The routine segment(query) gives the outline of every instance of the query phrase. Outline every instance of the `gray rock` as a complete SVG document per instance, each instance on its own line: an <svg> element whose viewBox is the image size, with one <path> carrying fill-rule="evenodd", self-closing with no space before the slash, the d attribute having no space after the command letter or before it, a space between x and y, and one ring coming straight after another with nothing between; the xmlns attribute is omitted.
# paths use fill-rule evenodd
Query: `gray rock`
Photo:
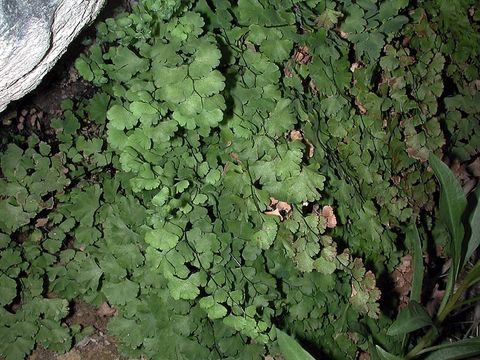
<svg viewBox="0 0 480 360"><path fill-rule="evenodd" d="M35 88L41 81L44 76L53 66L66 50L68 46L85 25L93 21L106 0L0 0L0 112L4 110L9 103L20 98Z"/></svg>

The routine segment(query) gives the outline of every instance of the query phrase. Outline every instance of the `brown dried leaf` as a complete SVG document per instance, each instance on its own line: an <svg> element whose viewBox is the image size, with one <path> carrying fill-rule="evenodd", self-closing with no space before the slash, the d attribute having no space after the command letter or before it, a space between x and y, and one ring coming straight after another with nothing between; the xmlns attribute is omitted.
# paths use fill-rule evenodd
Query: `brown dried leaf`
<svg viewBox="0 0 480 360"><path fill-rule="evenodd" d="M281 220L283 220L283 216L280 214L280 210L278 209L274 209L276 210L267 211L266 210L265 215L276 216L280 217Z"/></svg>
<svg viewBox="0 0 480 360"><path fill-rule="evenodd" d="M285 213L289 213L292 209L291 205L286 202L280 201L278 201L276 208L280 211L284 211Z"/></svg>
<svg viewBox="0 0 480 360"><path fill-rule="evenodd" d="M305 138L304 140L308 147L308 153L307 157L310 158L314 156L315 148L315 147L309 140Z"/></svg>
<svg viewBox="0 0 480 360"><path fill-rule="evenodd" d="M107 302L103 302L105 303L102 303L98 309L97 308L96 314L102 317L110 317L115 315L117 311L115 308L111 307L110 306Z"/></svg>
<svg viewBox="0 0 480 360"><path fill-rule="evenodd" d="M470 168L460 163L456 158L451 165L451 169L454 174L457 178L461 184L466 194L470 192L475 186L477 182L474 176L469 172Z"/></svg>
<svg viewBox="0 0 480 360"><path fill-rule="evenodd" d="M271 207L276 205L279 201L273 197L270 197L270 202L269 206L271 206Z"/></svg>
<svg viewBox="0 0 480 360"><path fill-rule="evenodd" d="M239 155L234 152L230 152L230 154L229 154L232 158L233 159L238 163L236 164L240 164L242 163L240 158Z"/></svg>
<svg viewBox="0 0 480 360"><path fill-rule="evenodd" d="M357 62L356 62L352 64L350 68L350 70L352 73L356 71L355 70L361 67L361 64Z"/></svg>
<svg viewBox="0 0 480 360"><path fill-rule="evenodd" d="M292 130L289 135L290 139L293 140L303 140L303 135L301 131L297 130Z"/></svg>
<svg viewBox="0 0 480 360"><path fill-rule="evenodd" d="M292 130L289 134L289 138L294 141L298 140L299 141L303 141L307 146L308 151L307 156L309 158L313 157L315 151L315 147L308 139L304 138L302 131L298 130Z"/></svg>
<svg viewBox="0 0 480 360"><path fill-rule="evenodd" d="M285 215L287 217L292 210L292 206L286 202L280 201L276 199L273 197L271 197L269 206L266 208L270 209L264 213L267 215L276 216L280 217L280 220L283 221Z"/></svg>
<svg viewBox="0 0 480 360"><path fill-rule="evenodd" d="M426 151L422 149L418 150L411 147L408 147L406 150L407 154L412 158L418 160L422 162L426 162L428 159L428 151Z"/></svg>
<svg viewBox="0 0 480 360"><path fill-rule="evenodd" d="M369 360L371 359L369 353L362 351L361 351L358 356L358 360Z"/></svg>
<svg viewBox="0 0 480 360"><path fill-rule="evenodd" d="M327 205L322 208L321 215L324 217L329 217L334 215L332 207Z"/></svg>
<svg viewBox="0 0 480 360"><path fill-rule="evenodd" d="M293 60L299 64L306 64L311 61L311 57L309 53L309 48L306 46L301 46L297 48L293 55Z"/></svg>
<svg viewBox="0 0 480 360"><path fill-rule="evenodd" d="M285 67L283 70L284 76L287 78L291 78L293 75L291 71L288 67Z"/></svg>
<svg viewBox="0 0 480 360"><path fill-rule="evenodd" d="M394 283L395 287L395 291L398 293L400 300L399 308L403 308L408 304L409 300L408 296L411 289L413 276L412 259L412 255L407 255L402 257L400 263L394 271L393 270L392 276Z"/></svg>
<svg viewBox="0 0 480 360"><path fill-rule="evenodd" d="M331 206L327 205L322 208L321 215L323 217L326 219L326 224L327 228L334 228L337 226L337 222L336 217L334 214L333 209Z"/></svg>
<svg viewBox="0 0 480 360"><path fill-rule="evenodd" d="M337 221L335 215L331 216L333 217L327 218L327 225L326 223L327 228L335 228L337 225Z"/></svg>
<svg viewBox="0 0 480 360"><path fill-rule="evenodd" d="M397 175L395 177L394 175L391 179L394 184L398 186L399 185L401 181L401 177Z"/></svg>
<svg viewBox="0 0 480 360"><path fill-rule="evenodd" d="M245 44L247 48L253 52L257 52L257 50L255 46L256 45L248 41L246 41Z"/></svg>
<svg viewBox="0 0 480 360"><path fill-rule="evenodd" d="M309 87L312 93L312 95L316 96L318 93L318 88L314 81L312 80L310 80L308 86L309 84Z"/></svg>
<svg viewBox="0 0 480 360"><path fill-rule="evenodd" d="M460 183L464 183L470 179L470 175L467 170L465 166L459 162L456 158L451 164L450 168L454 174L460 182Z"/></svg>
<svg viewBox="0 0 480 360"><path fill-rule="evenodd" d="M48 218L41 218L37 219L37 220L35 224L36 229L37 228L45 226L48 222Z"/></svg>
<svg viewBox="0 0 480 360"><path fill-rule="evenodd" d="M222 176L225 176L227 173L230 167L231 162L227 162L224 166L222 173Z"/></svg>
<svg viewBox="0 0 480 360"><path fill-rule="evenodd" d="M354 284L352 282L351 287L351 298L355 297L358 293L356 289L355 288Z"/></svg>
<svg viewBox="0 0 480 360"><path fill-rule="evenodd" d="M355 103L357 107L362 115L367 114L368 111L362 103L356 98L355 99Z"/></svg>

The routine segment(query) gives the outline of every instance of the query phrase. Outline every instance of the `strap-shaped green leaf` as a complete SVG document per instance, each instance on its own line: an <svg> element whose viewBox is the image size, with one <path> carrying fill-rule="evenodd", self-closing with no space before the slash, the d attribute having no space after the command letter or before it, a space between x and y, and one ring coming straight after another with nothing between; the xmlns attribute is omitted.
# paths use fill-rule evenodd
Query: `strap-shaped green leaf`
<svg viewBox="0 0 480 360"><path fill-rule="evenodd" d="M480 338L473 338L471 339L467 339L448 344L444 344L429 348L425 349L422 353L429 352L431 353L424 359L426 360L435 360L472 359L476 356L480 355Z"/></svg>
<svg viewBox="0 0 480 360"><path fill-rule="evenodd" d="M409 246L412 246L413 254L413 272L412 287L410 295L410 300L420 303L421 299L421 294L423 279L424 269L423 264L423 260L421 240L419 236L418 231L416 224L412 224L414 225L408 230L406 235Z"/></svg>
<svg viewBox="0 0 480 360"><path fill-rule="evenodd" d="M301 345L293 338L281 330L277 329L277 340L281 351L286 360L315 360L307 351L303 349Z"/></svg>
<svg viewBox="0 0 480 360"><path fill-rule="evenodd" d="M451 255L453 260L451 285L453 285L457 277L460 267L462 255L462 246L464 234L464 228L462 224L462 216L465 210L467 203L462 187L448 166L444 163L435 155L432 152L429 157L429 162L440 184L440 216L447 227L451 237Z"/></svg>
<svg viewBox="0 0 480 360"><path fill-rule="evenodd" d="M469 221L470 227L471 232L470 237L468 240L467 247L463 263L467 261L478 247L480 244L480 186L477 187L473 195L475 197L476 203L475 208L472 213Z"/></svg>
<svg viewBox="0 0 480 360"><path fill-rule="evenodd" d="M376 350L378 355L380 359L385 360L401 360L401 358L390 353L386 351L382 348L380 346L376 345Z"/></svg>
<svg viewBox="0 0 480 360"><path fill-rule="evenodd" d="M424 308L420 304L415 301L411 301L406 308L401 310L396 320L390 327L387 332L387 334L392 336L406 334L422 328L426 326L433 325L433 323L431 319Z"/></svg>

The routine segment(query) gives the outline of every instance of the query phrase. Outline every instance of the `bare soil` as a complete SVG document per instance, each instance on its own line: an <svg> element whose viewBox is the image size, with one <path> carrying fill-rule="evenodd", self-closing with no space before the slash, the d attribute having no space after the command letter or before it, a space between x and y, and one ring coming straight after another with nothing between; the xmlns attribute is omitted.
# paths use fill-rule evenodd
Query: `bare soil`
<svg viewBox="0 0 480 360"><path fill-rule="evenodd" d="M66 321L70 325L78 324L84 327L92 327L94 332L80 341L68 352L64 354L58 354L45 349L39 346L28 358L28 360L123 360L127 358L119 354L116 345L114 338L106 334L106 328L108 321L108 317L101 315L97 308L80 301L76 301L73 305L73 315Z"/></svg>

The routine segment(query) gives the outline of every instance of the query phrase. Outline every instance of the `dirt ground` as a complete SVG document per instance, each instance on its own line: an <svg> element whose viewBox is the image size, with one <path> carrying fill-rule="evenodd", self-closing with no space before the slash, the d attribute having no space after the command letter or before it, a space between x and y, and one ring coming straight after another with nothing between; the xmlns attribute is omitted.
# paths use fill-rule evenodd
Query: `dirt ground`
<svg viewBox="0 0 480 360"><path fill-rule="evenodd" d="M68 352L64 354L57 354L42 348L37 348L28 358L28 360L122 360L127 359L119 354L116 346L115 339L108 335L106 329L109 316L106 316L106 312L95 308L81 301L76 301L73 306L73 314L66 322L71 325L78 324L85 328L90 326L94 329L93 333L80 341Z"/></svg>

